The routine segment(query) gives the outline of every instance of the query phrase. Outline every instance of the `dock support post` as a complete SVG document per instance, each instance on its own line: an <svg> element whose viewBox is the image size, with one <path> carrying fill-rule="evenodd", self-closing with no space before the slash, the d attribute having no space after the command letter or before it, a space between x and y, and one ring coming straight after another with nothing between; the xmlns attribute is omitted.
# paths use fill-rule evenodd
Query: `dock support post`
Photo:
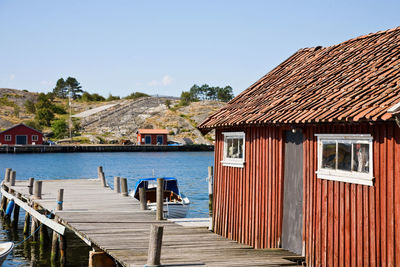
<svg viewBox="0 0 400 267"><path fill-rule="evenodd" d="M162 178L157 178L157 184L156 195L157 207L156 216L156 220L163 220L163 204L164 198L163 200L164 194L164 179Z"/></svg>
<svg viewBox="0 0 400 267"><path fill-rule="evenodd" d="M30 218L30 214L27 212L25 212L25 219L23 232L24 236L27 236L29 234Z"/></svg>
<svg viewBox="0 0 400 267"><path fill-rule="evenodd" d="M147 210L147 204L146 193L146 189L144 187L140 187L142 188L139 188L139 195L141 210Z"/></svg>
<svg viewBox="0 0 400 267"><path fill-rule="evenodd" d="M42 181L35 181L34 186L34 195L33 199L41 199L42 187ZM31 230L32 240L35 241L37 240L36 234L35 232L38 226L39 226L38 221L34 216L31 216L32 220L31 221ZM36 211L38 208L38 204L34 202L33 207Z"/></svg>
<svg viewBox="0 0 400 267"><path fill-rule="evenodd" d="M30 177L32 178L29 178L29 183L28 187L29 193L31 196L33 193L34 179L35 178Z"/></svg>
<svg viewBox="0 0 400 267"><path fill-rule="evenodd" d="M53 231L52 241L51 256L51 262L55 262L57 251L59 235L57 232ZM64 189L60 189L58 190L57 199L57 205L56 210L62 210L63 208L63 199ZM53 220L57 221L57 217ZM60 252L61 254L61 249ZM61 256L60 259L61 261Z"/></svg>
<svg viewBox="0 0 400 267"><path fill-rule="evenodd" d="M127 178L120 178L121 186L121 192L122 196L128 196L128 189L127 182Z"/></svg>
<svg viewBox="0 0 400 267"><path fill-rule="evenodd" d="M163 230L163 226L156 225L152 224L150 230L150 235L149 244L147 265L148 267L153 266L160 266L161 251L162 245Z"/></svg>
<svg viewBox="0 0 400 267"><path fill-rule="evenodd" d="M213 166L209 166L208 169L208 183L209 201L209 217L211 217L209 228L210 231L213 231L213 193Z"/></svg>
<svg viewBox="0 0 400 267"><path fill-rule="evenodd" d="M5 209L6 211L7 203L7 198L4 196L2 196L0 209L1 215L4 215ZM4 183L8 183L9 181L12 169L8 168L6 168L4 180ZM8 192L8 189L5 185L5 191Z"/></svg>
<svg viewBox="0 0 400 267"><path fill-rule="evenodd" d="M102 183L103 187L107 187L107 183L105 177L102 166L99 166L98 169L98 177L99 179Z"/></svg>
<svg viewBox="0 0 400 267"><path fill-rule="evenodd" d="M114 192L119 193L121 192L121 188L120 177L116 176L114 178Z"/></svg>
<svg viewBox="0 0 400 267"><path fill-rule="evenodd" d="M14 228L17 228L18 224L19 218L20 207L16 204L15 204L13 216L13 220L12 224ZM21 193L17 193L16 197L19 199L21 198Z"/></svg>

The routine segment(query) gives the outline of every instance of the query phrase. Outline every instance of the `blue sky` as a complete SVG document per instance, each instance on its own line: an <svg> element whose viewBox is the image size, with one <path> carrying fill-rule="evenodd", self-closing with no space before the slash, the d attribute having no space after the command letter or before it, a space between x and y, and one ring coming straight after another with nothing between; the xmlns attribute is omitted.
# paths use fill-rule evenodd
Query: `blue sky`
<svg viewBox="0 0 400 267"><path fill-rule="evenodd" d="M247 1L88 1L31 1L0 0L0 87L22 89L39 92L47 92L53 89L58 78L71 76L77 78L85 90L106 95L110 94L124 96L134 91L139 91L154 94L179 96L181 91L189 89L193 84L219 86L231 85L237 95L300 48L320 45L327 46L361 35L400 26L400 1Z"/></svg>

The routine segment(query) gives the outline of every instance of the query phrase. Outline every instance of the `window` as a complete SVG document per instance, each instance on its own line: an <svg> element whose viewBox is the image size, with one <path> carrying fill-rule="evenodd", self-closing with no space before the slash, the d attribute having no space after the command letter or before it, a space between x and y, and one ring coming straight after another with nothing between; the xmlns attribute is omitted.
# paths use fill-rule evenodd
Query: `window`
<svg viewBox="0 0 400 267"><path fill-rule="evenodd" d="M157 135L157 145L163 145L164 144L163 137L162 135Z"/></svg>
<svg viewBox="0 0 400 267"><path fill-rule="evenodd" d="M373 160L372 141L373 139L371 135L359 134L315 134L318 138L318 166L317 177L319 178L346 182L367 185L373 185Z"/></svg>
<svg viewBox="0 0 400 267"><path fill-rule="evenodd" d="M38 135L32 135L32 141L38 141Z"/></svg>
<svg viewBox="0 0 400 267"><path fill-rule="evenodd" d="M5 135L5 141L12 141L12 139L11 135Z"/></svg>
<svg viewBox="0 0 400 267"><path fill-rule="evenodd" d="M245 151L245 133L243 132L225 132L224 134L223 132L224 138L224 151L223 160L222 162L223 166L238 167L243 167L245 162L244 163Z"/></svg>
<svg viewBox="0 0 400 267"><path fill-rule="evenodd" d="M145 144L151 144L151 136L150 135L146 135L145 138Z"/></svg>

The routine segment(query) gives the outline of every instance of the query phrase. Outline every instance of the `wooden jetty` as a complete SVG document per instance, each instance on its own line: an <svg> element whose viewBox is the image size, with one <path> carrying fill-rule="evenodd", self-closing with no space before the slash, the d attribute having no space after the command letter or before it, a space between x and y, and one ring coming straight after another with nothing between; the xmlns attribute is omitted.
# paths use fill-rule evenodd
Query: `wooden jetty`
<svg viewBox="0 0 400 267"><path fill-rule="evenodd" d="M113 190L101 179L43 180L41 188L31 188L32 180L15 180L15 172L14 179L4 179L1 190L3 197L13 198L16 204L30 213L35 220L37 219L58 233L64 234L64 227L72 231L94 249L90 253L89 266L144 266L148 262L149 248L149 237L151 225L163 226L161 257L161 265L166 266L283 266L297 265L292 261L287 259L296 255L282 249L254 249L249 246L240 244L212 233L205 227L185 227L175 222L166 220L156 221L155 211L140 210L140 202L133 198L125 196L124 192L119 193ZM50 219L43 215L54 212L56 218ZM59 190L63 188L63 194L60 199ZM100 257L100 264L95 262L96 257ZM109 265L104 265L108 259ZM99 173L102 179L104 174ZM35 186L39 186L36 180Z"/></svg>

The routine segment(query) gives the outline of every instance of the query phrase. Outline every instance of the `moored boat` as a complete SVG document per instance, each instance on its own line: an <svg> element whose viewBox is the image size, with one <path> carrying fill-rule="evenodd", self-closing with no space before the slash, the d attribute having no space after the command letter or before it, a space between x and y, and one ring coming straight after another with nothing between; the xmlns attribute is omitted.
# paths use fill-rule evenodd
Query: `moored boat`
<svg viewBox="0 0 400 267"><path fill-rule="evenodd" d="M3 242L5 243L0 243L0 267L1 267L3 263L11 251L12 251L14 247L14 243L12 242Z"/></svg>
<svg viewBox="0 0 400 267"><path fill-rule="evenodd" d="M164 181L164 218L182 218L186 217L189 208L190 202L186 196L180 192L177 179L172 177L163 177ZM137 182L133 191L129 195L139 200L139 188L143 187L146 189L146 193L147 207L151 210L156 210L156 200L157 178L140 178Z"/></svg>

